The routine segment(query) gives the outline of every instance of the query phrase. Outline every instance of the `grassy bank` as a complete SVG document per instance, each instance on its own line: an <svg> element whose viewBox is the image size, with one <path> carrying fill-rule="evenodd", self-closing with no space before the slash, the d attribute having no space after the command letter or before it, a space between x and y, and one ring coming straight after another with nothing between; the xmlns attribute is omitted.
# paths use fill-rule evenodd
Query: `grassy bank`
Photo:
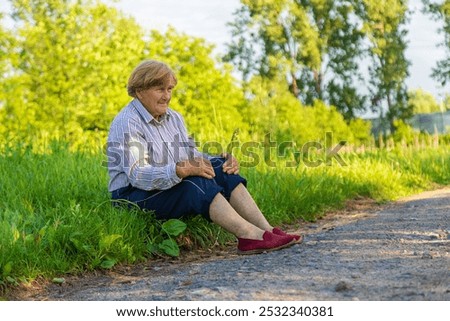
<svg viewBox="0 0 450 321"><path fill-rule="evenodd" d="M49 277L101 268L109 268L118 263L131 263L148 258L154 251L155 245L168 237L159 223L148 214L135 210L121 210L110 206L107 188L107 174L102 153L95 154L70 152L64 146L56 145L46 154L37 154L28 149L9 149L0 156L0 190L2 197L0 204L0 287L31 280L39 276ZM436 184L450 184L450 154L446 146L440 148L379 150L359 154L349 153L343 156L346 166L341 166L334 161L331 166L308 167L300 161L297 166L286 168L284 159L277 159L273 168L262 162L253 167L242 167L242 174L247 177L249 189L266 215L273 224L292 223L301 220L315 220L327 210L341 207L346 200L361 196L373 198L381 202L391 200L429 188ZM187 221L187 230L178 240L183 247L209 246L233 239L229 234L198 217Z"/></svg>
<svg viewBox="0 0 450 321"><path fill-rule="evenodd" d="M343 157L347 166L341 166L335 163L331 166L322 166L311 168L301 165L295 168L271 168L263 166L243 170L249 181L249 188L260 205L275 224L295 222L300 218L305 220L312 221L318 218L327 210L338 208L347 200L359 197L367 197L382 202L392 200L430 188L435 184L445 185L450 183L450 154L445 147L434 149L401 149L389 151L380 150L358 154L347 154Z"/></svg>

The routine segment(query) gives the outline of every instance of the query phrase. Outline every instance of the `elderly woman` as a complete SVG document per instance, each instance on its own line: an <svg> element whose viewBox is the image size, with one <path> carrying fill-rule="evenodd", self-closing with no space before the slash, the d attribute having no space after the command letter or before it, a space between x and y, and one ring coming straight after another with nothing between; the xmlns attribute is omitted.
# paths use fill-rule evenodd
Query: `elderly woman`
<svg viewBox="0 0 450 321"><path fill-rule="evenodd" d="M128 82L128 94L134 98L114 119L109 132L107 153L109 161L108 168L110 177L109 188L113 200L123 199L136 204L142 209L154 211L157 219L179 218L199 214L222 227L236 236L238 241L237 250L239 254L254 254L284 248L302 241L302 236L287 234L280 229L272 227L263 215L246 188L246 180L239 175L239 164L233 156L224 154L219 157L213 157L200 153L190 139L182 117L179 113L169 108L172 92L178 81L174 73L165 63L148 60L138 65L132 73Z"/></svg>

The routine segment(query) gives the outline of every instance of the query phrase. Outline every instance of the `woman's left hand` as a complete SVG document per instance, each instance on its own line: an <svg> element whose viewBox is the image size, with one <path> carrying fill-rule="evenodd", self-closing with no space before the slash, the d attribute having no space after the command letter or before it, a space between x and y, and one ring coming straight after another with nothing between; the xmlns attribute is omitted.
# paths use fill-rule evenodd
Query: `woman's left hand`
<svg viewBox="0 0 450 321"><path fill-rule="evenodd" d="M230 154L228 153L222 153L222 155L220 155L226 159L226 160L223 165L223 172L225 172L228 174L238 174L239 172L239 164L236 158Z"/></svg>

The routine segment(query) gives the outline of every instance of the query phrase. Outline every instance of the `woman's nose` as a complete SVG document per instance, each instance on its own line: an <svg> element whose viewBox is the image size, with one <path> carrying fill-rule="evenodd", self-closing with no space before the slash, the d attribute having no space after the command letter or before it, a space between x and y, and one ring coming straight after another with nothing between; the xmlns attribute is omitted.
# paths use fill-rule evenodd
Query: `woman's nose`
<svg viewBox="0 0 450 321"><path fill-rule="evenodd" d="M163 98L168 99L170 99L171 95L170 91L163 91Z"/></svg>

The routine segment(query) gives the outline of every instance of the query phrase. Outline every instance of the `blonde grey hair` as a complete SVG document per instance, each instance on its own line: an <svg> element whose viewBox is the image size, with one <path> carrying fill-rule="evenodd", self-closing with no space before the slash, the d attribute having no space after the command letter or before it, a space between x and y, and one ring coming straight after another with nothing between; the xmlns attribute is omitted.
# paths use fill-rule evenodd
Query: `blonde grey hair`
<svg viewBox="0 0 450 321"><path fill-rule="evenodd" d="M153 60L146 60L142 62L134 69L129 78L127 87L128 95L132 97L136 98L136 92L163 85L167 84L171 79L176 86L177 79L174 73L165 63Z"/></svg>

